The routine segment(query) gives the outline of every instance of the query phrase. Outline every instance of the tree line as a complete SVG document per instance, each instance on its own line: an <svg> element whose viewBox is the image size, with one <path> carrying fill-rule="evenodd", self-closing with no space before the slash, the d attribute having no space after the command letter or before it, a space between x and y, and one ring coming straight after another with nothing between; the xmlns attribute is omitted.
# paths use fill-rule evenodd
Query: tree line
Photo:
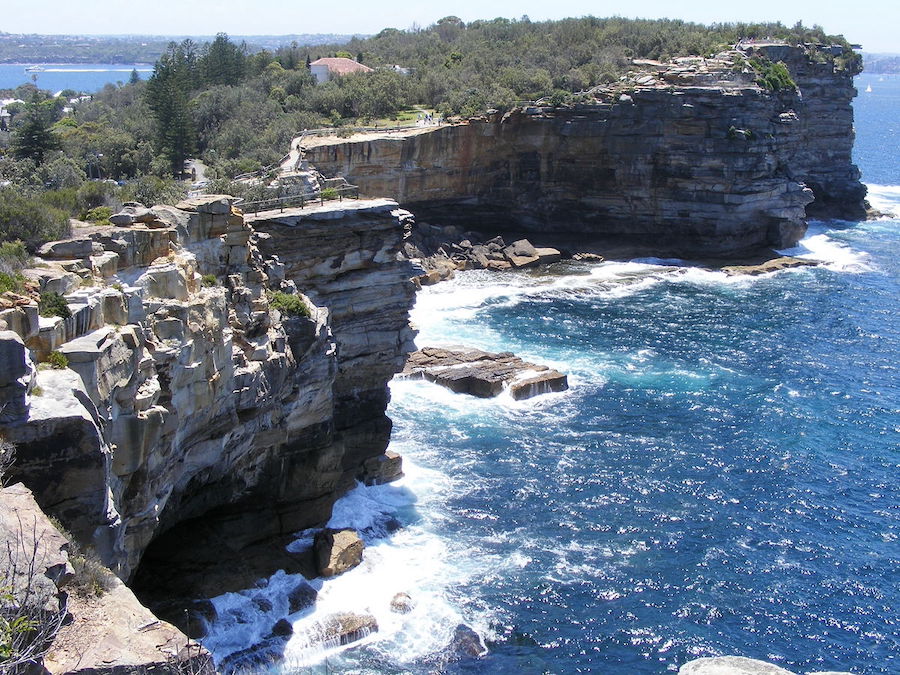
<svg viewBox="0 0 900 675"><path fill-rule="evenodd" d="M842 36L828 36L817 26L747 23L703 25L674 20L637 20L591 17L534 23L527 18L468 22L449 16L424 29L385 29L375 36L326 45L288 44L272 49L254 49L223 34L202 45L190 39L169 43L146 82L134 76L125 86L110 85L64 114L70 91L57 98L28 84L8 93L27 102L9 107L13 115L10 143L0 149L0 189L19 198L40 199L59 224L64 214L83 216L100 206L115 207L116 201L130 197L152 201L177 189L168 179L181 173L186 157L199 156L211 167L213 175L225 178L273 164L284 154L292 137L305 128L389 122L414 103L450 115L470 116L491 108L506 109L518 101L544 98L561 103L574 93L620 78L635 58L664 59L677 55L716 53L745 38L842 45L845 51L835 59L839 67L858 68L858 57ZM308 68L310 61L326 56L355 58L376 70L316 83ZM128 181L126 187L84 187L99 180ZM52 228L45 228L28 242L50 235ZM9 234L0 215L0 235ZM409 74L396 72L394 65L402 66Z"/></svg>

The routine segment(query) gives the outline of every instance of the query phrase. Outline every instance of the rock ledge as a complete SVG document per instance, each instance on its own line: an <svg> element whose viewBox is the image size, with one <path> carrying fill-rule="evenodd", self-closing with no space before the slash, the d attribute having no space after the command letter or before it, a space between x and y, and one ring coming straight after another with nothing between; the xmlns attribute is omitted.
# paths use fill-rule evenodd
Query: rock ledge
<svg viewBox="0 0 900 675"><path fill-rule="evenodd" d="M520 400L546 393L563 391L568 388L567 376L546 366L526 362L510 352L492 353L470 348L448 348L426 347L410 355L406 365L400 376L410 379L424 379L442 385L457 393L464 393L483 398L495 397L508 388L514 400Z"/></svg>

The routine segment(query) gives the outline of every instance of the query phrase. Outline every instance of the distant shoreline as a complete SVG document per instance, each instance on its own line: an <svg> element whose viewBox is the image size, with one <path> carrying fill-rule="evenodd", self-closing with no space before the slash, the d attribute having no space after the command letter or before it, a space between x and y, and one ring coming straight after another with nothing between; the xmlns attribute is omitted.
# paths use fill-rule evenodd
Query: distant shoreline
<svg viewBox="0 0 900 675"><path fill-rule="evenodd" d="M119 66L130 69L137 68L144 68L148 70L153 70L154 63L143 62L133 63L116 63L102 64L98 62L83 61L71 62L59 62L61 61L47 62L31 61L29 62L0 62L1 66L20 66L24 68L34 66L77 66L100 65Z"/></svg>

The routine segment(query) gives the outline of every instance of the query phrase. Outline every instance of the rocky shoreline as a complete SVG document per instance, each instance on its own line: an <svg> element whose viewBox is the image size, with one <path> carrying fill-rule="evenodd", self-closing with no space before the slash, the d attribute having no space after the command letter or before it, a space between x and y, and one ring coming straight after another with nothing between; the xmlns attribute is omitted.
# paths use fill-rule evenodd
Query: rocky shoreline
<svg viewBox="0 0 900 675"><path fill-rule="evenodd" d="M386 415L387 383L414 347L407 314L414 298L413 265L398 256L404 234L404 212L389 200L354 201L246 219L228 196L212 195L171 206L130 207L116 217L117 225L42 247L35 268L25 271L30 295L8 299L0 317L8 330L0 334L2 433L17 449L8 478L28 485L41 509L54 515L76 539L136 590L143 601L185 629L183 608L203 593L243 587L279 568L309 571L309 556L284 552L282 537L327 522L333 502L359 481L382 482L402 475L399 456L385 454L392 426ZM58 299L59 315L39 316L38 295Z"/></svg>
<svg viewBox="0 0 900 675"><path fill-rule="evenodd" d="M362 561L363 545L357 532L324 530L335 501L358 483L387 483L402 476L402 458L389 450L388 383L395 374L429 380L461 393L485 397L508 391L514 400L567 389L567 375L506 353L493 354L466 348L415 348L409 316L417 288L447 279L459 270L482 269L500 273L549 265L566 259L596 262L619 255L602 242L718 259L714 267L730 275L763 274L816 263L772 253L803 236L806 216L863 216L865 191L852 160L852 74L812 60L799 48L769 45L770 57L786 61L799 91L767 93L737 68L735 53L648 66L618 85L595 90L593 100L568 107L531 106L405 137L320 144L307 155L323 171L342 173L367 193L397 196L245 215L231 196L209 195L170 206L129 205L102 227L42 246L22 290L0 298L0 430L17 451L8 477L21 483L0 490L1 515L16 514L20 521L2 521L5 538L36 549L23 522L42 534L37 576L10 582L14 605L31 582L40 587L42 607L52 616L72 615L44 662L49 671L114 675L148 668L163 673L213 671L212 657L194 642L215 612L204 598L249 586L279 569L308 577L340 575ZM219 669L234 670L276 662L293 630L288 617L315 604L315 590L300 582L269 635L224 659ZM114 575L104 592L66 604L74 579L74 544L91 549ZM378 630L377 620L363 614L326 615L310 639L345 645ZM714 660L684 665L684 674L786 672L773 666ZM447 652L433 659L477 658L485 648L478 634L461 623ZM320 529L311 548L298 552L285 549L292 532ZM408 611L416 598L396 597L396 612ZM401 204L442 225L419 222Z"/></svg>

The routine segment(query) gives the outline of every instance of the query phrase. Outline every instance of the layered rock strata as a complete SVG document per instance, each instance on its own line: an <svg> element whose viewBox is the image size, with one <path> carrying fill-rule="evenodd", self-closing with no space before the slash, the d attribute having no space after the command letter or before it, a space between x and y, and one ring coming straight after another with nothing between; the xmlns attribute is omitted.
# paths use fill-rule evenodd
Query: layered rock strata
<svg viewBox="0 0 900 675"><path fill-rule="evenodd" d="M786 62L800 89L773 93L758 86L744 58L770 47L756 46L749 53L729 52L712 61L684 59L669 65L646 66L620 83L591 91L586 102L566 107L534 106L406 136L383 135L372 139L315 141L305 152L322 172L343 175L367 194L390 195L425 219L494 233L505 230L537 232L547 235L568 235L640 243L684 256L737 255L761 247L787 247L804 234L807 211L818 216L864 217L864 190L850 156L852 145L852 70L841 70L833 60L821 64L803 48L773 45L770 58Z"/></svg>
<svg viewBox="0 0 900 675"><path fill-rule="evenodd" d="M397 204L385 200L319 207L307 222L258 221L251 227L229 197L210 196L173 207L133 208L121 216L122 226L94 230L77 239L45 246L43 266L29 273L42 289L63 293L72 317L39 317L34 305L5 310L0 317L11 331L0 337L6 371L0 386L4 396L3 433L19 450L12 474L32 488L41 507L57 516L80 541L91 544L118 575L128 580L143 561L187 557L185 542L215 551L219 559L259 541L326 522L334 501L384 452L389 433L387 380L400 369L413 338L406 316L413 300L412 265L397 258L404 231ZM306 310L293 315L273 305L272 291L298 296ZM34 368L33 360L42 361L56 351L68 360L63 370Z"/></svg>
<svg viewBox="0 0 900 675"><path fill-rule="evenodd" d="M400 376L409 379L424 379L441 385L457 393L464 393L483 398L495 397L507 389L514 400L526 399L540 394L563 391L568 388L567 376L547 366L529 363L509 352L491 353L475 349L427 347L411 354Z"/></svg>

